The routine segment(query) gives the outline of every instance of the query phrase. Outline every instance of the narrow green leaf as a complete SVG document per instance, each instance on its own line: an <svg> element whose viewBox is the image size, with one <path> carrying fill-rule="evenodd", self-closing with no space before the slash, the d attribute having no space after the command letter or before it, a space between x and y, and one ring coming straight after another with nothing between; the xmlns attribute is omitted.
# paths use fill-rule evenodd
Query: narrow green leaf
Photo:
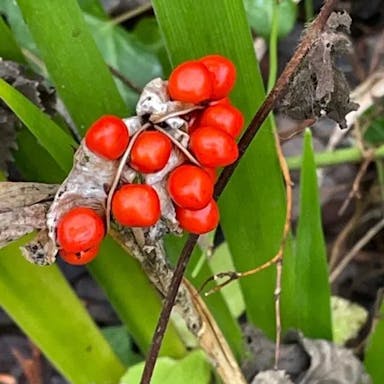
<svg viewBox="0 0 384 384"><path fill-rule="evenodd" d="M104 9L100 1L98 0L78 0L78 2L81 8L84 12L99 18L102 19L108 19L108 15Z"/></svg>
<svg viewBox="0 0 384 384"><path fill-rule="evenodd" d="M318 191L316 169L312 144L311 132L307 130L304 137L303 161L301 170L300 187L300 209L294 254L286 254L284 259L283 292L282 300L284 328L292 327L300 329L307 337L332 340L332 329L330 303L330 289L328 278L326 251L321 221L321 212Z"/></svg>
<svg viewBox="0 0 384 384"><path fill-rule="evenodd" d="M86 25L80 8L75 0L42 0L36 1L18 0L18 4L23 14L25 20L38 46L49 73L50 77L78 128L79 132L84 133L88 126L94 121L96 117L106 113L124 116L128 112L117 90L112 77L107 68Z"/></svg>
<svg viewBox="0 0 384 384"><path fill-rule="evenodd" d="M378 320L375 325L372 333L369 338L368 343L365 354L365 358L364 363L368 373L370 374L374 384L384 383L384 366L382 356L383 356L384 334L384 303L382 299L380 307L378 314Z"/></svg>
<svg viewBox="0 0 384 384"><path fill-rule="evenodd" d="M173 65L192 58L197 58L207 54L220 53L230 58L235 63L238 73L237 84L231 95L232 102L242 110L248 124L264 98L264 88L256 60L250 33L242 0L186 0L182 2L175 0L154 0L153 3L158 22L163 33L170 58ZM270 122L267 121L242 160L231 181L220 200L221 221L236 269L242 271L251 269L269 259L277 252L281 238L285 212L284 190ZM273 296L275 271L271 269L240 281L247 310L248 319L261 328L270 336L274 336L274 309Z"/></svg>
<svg viewBox="0 0 384 384"><path fill-rule="evenodd" d="M207 384L211 382L211 376L210 367L204 355L201 351L197 350L190 353L184 358L180 360L175 360L164 357L157 360L153 376L151 380L151 384L169 384L190 383ZM144 366L144 363L140 363L128 369L127 373L121 379L120 384L132 384L139 383Z"/></svg>
<svg viewBox="0 0 384 384"><path fill-rule="evenodd" d="M12 31L14 37L20 48L23 48L36 55L40 54L39 53L35 43L31 35L27 25L25 23L21 14L20 10L15 1L4 0L0 0L0 12L4 14L9 24Z"/></svg>
<svg viewBox="0 0 384 384"><path fill-rule="evenodd" d="M127 330L125 326L121 325L111 326L105 327L101 329L102 333L109 343L117 355L120 359L126 366L130 366L138 363L143 360L143 357L133 350L134 346L133 341Z"/></svg>
<svg viewBox="0 0 384 384"><path fill-rule="evenodd" d="M93 276L105 291L111 303L124 323L137 344L144 353L147 351L151 342L161 308L161 302L153 287L142 270L138 262L124 252L122 248L108 236L103 242L98 257L89 265L89 269ZM185 348L175 330L174 326L170 323L161 350L161 354L177 358L182 357L185 353Z"/></svg>
<svg viewBox="0 0 384 384"><path fill-rule="evenodd" d="M25 60L24 57L11 32L3 19L0 14L0 57L6 60L10 60L19 62L24 64Z"/></svg>
<svg viewBox="0 0 384 384"><path fill-rule="evenodd" d="M21 174L23 180L27 181L51 183L53 184L62 182L65 178L67 174L63 169L59 167L57 163L54 159L38 142L29 130L25 126L17 133L17 142L18 148L13 154L13 155L17 169Z"/></svg>
<svg viewBox="0 0 384 384"><path fill-rule="evenodd" d="M1 271L0 286L0 305L16 320L19 325L38 346L64 376L70 381L77 384L116 384L124 371L124 367L114 353L56 266L40 267L27 262L22 256L18 247L33 237L33 234L0 250L0 267Z"/></svg>
<svg viewBox="0 0 384 384"><path fill-rule="evenodd" d="M0 97L28 128L50 155L55 159L62 170L67 170L71 168L73 154L73 150L76 145L75 141L69 136L46 115L41 111L23 95L3 80L0 78Z"/></svg>
<svg viewBox="0 0 384 384"><path fill-rule="evenodd" d="M245 310L245 305L240 286L238 281L235 281L221 289L221 292L234 318L239 318L241 314L243 314ZM223 243L217 247L212 255L209 260L209 264L212 268L212 272L216 274L221 272L232 271L234 270L234 266L227 243Z"/></svg>
<svg viewBox="0 0 384 384"><path fill-rule="evenodd" d="M244 343L241 330L236 318L232 314L228 306L223 297L222 292L218 292L214 294L203 298L225 337L235 356L240 360L244 353ZM204 282L214 274L206 259L200 268L198 275L194 277L191 275L195 265L200 261L201 257L205 257L199 248L196 248L193 253L186 272L186 275L191 283L198 289L202 286ZM176 262L178 255L179 255L185 241L186 237L178 238L171 236L166 239L166 246L167 254L172 262Z"/></svg>

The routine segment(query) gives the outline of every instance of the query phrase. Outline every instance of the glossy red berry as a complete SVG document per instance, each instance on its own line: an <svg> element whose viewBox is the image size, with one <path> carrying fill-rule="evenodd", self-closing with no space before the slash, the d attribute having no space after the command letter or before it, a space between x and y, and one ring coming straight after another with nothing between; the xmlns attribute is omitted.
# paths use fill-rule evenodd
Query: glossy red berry
<svg viewBox="0 0 384 384"><path fill-rule="evenodd" d="M203 126L209 126L219 128L226 132L235 138L239 135L243 127L244 123L244 118L242 113L235 107L229 104L226 105L222 104L216 104L218 105L211 106L204 110L200 119L200 124Z"/></svg>
<svg viewBox="0 0 384 384"><path fill-rule="evenodd" d="M174 69L171 74L168 81L168 90L172 99L175 100L197 104L210 99L212 94L212 81L213 79L211 74L203 64L197 61L188 61L181 64Z"/></svg>
<svg viewBox="0 0 384 384"><path fill-rule="evenodd" d="M233 63L228 59L220 55L208 55L199 60L199 61L204 64L207 68L213 75L214 80L213 83L213 90L212 94L211 99L215 100L223 98L228 95L234 85L236 78L236 69Z"/></svg>
<svg viewBox="0 0 384 384"><path fill-rule="evenodd" d="M229 165L238 159L238 148L234 138L222 130L221 129L207 126L203 126L195 130L190 137L190 147L197 159L203 166L212 168Z"/></svg>
<svg viewBox="0 0 384 384"><path fill-rule="evenodd" d="M203 167L202 169L208 174L214 184L215 184L215 183L217 179L217 170L215 168Z"/></svg>
<svg viewBox="0 0 384 384"><path fill-rule="evenodd" d="M206 171L199 167L194 165L181 165L172 171L169 176L167 184L167 188L170 196L177 205L187 209L196 210L202 209L209 203L212 198L213 192L213 183L211 178Z"/></svg>
<svg viewBox="0 0 384 384"><path fill-rule="evenodd" d="M217 105L231 105L231 102L229 98L227 97L222 98L217 100L212 100L209 104L210 106Z"/></svg>
<svg viewBox="0 0 384 384"><path fill-rule="evenodd" d="M122 119L112 115L105 115L96 121L88 130L85 136L85 143L90 150L100 156L110 160L115 160L122 156L128 146L129 138L129 134L128 129Z"/></svg>
<svg viewBox="0 0 384 384"><path fill-rule="evenodd" d="M169 138L164 134L158 131L145 131L140 134L133 145L130 156L130 163L132 167L142 173L151 173L159 171L166 165L170 156L172 149L172 144Z"/></svg>
<svg viewBox="0 0 384 384"><path fill-rule="evenodd" d="M60 247L67 252L73 252L75 253L85 251L98 245L104 237L105 231L104 223L100 216L92 209L87 207L76 207L65 213L60 219L57 226L57 241Z"/></svg>
<svg viewBox="0 0 384 384"><path fill-rule="evenodd" d="M114 195L112 201L112 212L117 221L123 225L133 227L146 227L154 225L159 219L161 214L160 207L160 202L157 193L151 186L144 184L126 184L119 189Z"/></svg>
<svg viewBox="0 0 384 384"><path fill-rule="evenodd" d="M99 250L99 246L96 246L84 251L81 251L76 253L72 252L68 252L62 249L59 252L60 257L66 262L69 264L76 265L83 265L88 263L94 259L97 255Z"/></svg>
<svg viewBox="0 0 384 384"><path fill-rule="evenodd" d="M176 207L176 217L181 227L189 232L196 234L203 234L211 231L216 228L219 222L220 215L219 214L219 210L216 202L212 199L207 206L200 210L190 210L180 207Z"/></svg>

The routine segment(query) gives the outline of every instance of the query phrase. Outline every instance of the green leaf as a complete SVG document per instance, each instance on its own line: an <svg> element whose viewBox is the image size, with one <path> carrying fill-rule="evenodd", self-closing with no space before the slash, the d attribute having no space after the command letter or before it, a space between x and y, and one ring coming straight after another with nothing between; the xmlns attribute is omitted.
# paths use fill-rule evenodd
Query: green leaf
<svg viewBox="0 0 384 384"><path fill-rule="evenodd" d="M104 9L100 1L98 0L78 0L78 2L81 8L84 12L89 14L95 17L97 17L101 19L108 19L108 15Z"/></svg>
<svg viewBox="0 0 384 384"><path fill-rule="evenodd" d="M153 3L158 22L163 33L172 64L176 65L185 60L196 58L213 53L220 53L230 58L235 64L238 72L237 83L231 95L232 102L243 112L248 124L264 99L264 88L256 60L250 33L242 0L186 0L181 3L177 0L154 0ZM270 122L267 121L246 153L220 200L221 221L235 267L239 271L249 270L269 259L277 252L281 238L285 212L285 203L284 190ZM261 328L270 336L275 334L273 293L275 271L271 269L240 281L249 320Z"/></svg>
<svg viewBox="0 0 384 384"><path fill-rule="evenodd" d="M80 133L84 133L87 128L97 117L107 113L123 116L127 114L127 110L122 99L117 90L112 77L108 70L86 25L80 8L75 0L42 0L38 1L18 0L18 4L35 41L38 46L52 81L77 126Z"/></svg>
<svg viewBox="0 0 384 384"><path fill-rule="evenodd" d="M17 142L18 148L13 154L18 171L21 173L23 180L28 181L51 183L53 184L62 182L65 178L67 174L64 170L60 168L52 156L40 145L36 139L26 127L24 127L17 133Z"/></svg>
<svg viewBox="0 0 384 384"><path fill-rule="evenodd" d="M124 371L123 366L110 347L56 266L42 267L31 264L24 259L18 247L32 238L32 234L0 250L0 267L1 271L0 286L0 304L45 354L62 374L70 381L77 384L115 384Z"/></svg>
<svg viewBox="0 0 384 384"><path fill-rule="evenodd" d="M0 57L5 60L10 60L19 62L24 64L25 60L24 57L11 32L3 19L0 14Z"/></svg>
<svg viewBox="0 0 384 384"><path fill-rule="evenodd" d="M284 259L282 304L284 329L292 327L300 329L306 337L332 340L332 329L330 305L330 289L327 266L326 251L321 221L321 213L313 149L311 132L306 130L304 138L304 146L300 182L300 210L297 228L295 252L288 252Z"/></svg>
<svg viewBox="0 0 384 384"><path fill-rule="evenodd" d="M28 26L24 22L22 15L15 1L4 0L0 0L0 12L5 15L13 33L15 39L20 47L26 49L36 55L40 55L39 54L38 50L29 30Z"/></svg>
<svg viewBox="0 0 384 384"><path fill-rule="evenodd" d="M335 344L344 345L349 340L353 339L358 336L358 334L364 324L366 323L368 314L366 309L355 303L349 301L341 297L333 296L331 298L332 319L333 329L333 340Z"/></svg>
<svg viewBox="0 0 384 384"><path fill-rule="evenodd" d="M107 63L125 76L136 86L141 88L152 79L156 77L162 77L163 74L161 64L156 55L136 38L135 34L127 32L119 26L114 24L110 21L103 21L87 14L86 20L99 49ZM134 109L136 103L139 95L128 88L119 81L119 89L125 97L126 102Z"/></svg>
<svg viewBox="0 0 384 384"><path fill-rule="evenodd" d="M367 371L371 376L373 383L378 384L384 382L384 366L382 356L384 341L384 303L381 297L381 303L379 309L377 316L378 320L374 323L374 327L370 336L368 340L368 344L366 350L364 363ZM382 297L383 293L381 290L381 295Z"/></svg>
<svg viewBox="0 0 384 384"><path fill-rule="evenodd" d="M46 150L58 163L62 170L67 170L71 168L73 153L73 149L77 143L69 136L46 115L42 112L24 96L19 92L0 78L0 97L28 128Z"/></svg>
<svg viewBox="0 0 384 384"><path fill-rule="evenodd" d="M239 281L235 281L221 289L221 292L231 312L233 317L237 319L245 310L245 305L240 286ZM234 271L234 267L231 255L227 243L223 243L217 247L212 255L209 260L209 265L211 266L212 272L216 274L220 272Z"/></svg>
<svg viewBox="0 0 384 384"><path fill-rule="evenodd" d="M113 349L116 354L120 359L126 366L134 365L143 360L142 356L139 355L132 350L133 345L132 340L125 326L110 326L101 329L102 333Z"/></svg>
<svg viewBox="0 0 384 384"><path fill-rule="evenodd" d="M256 33L265 38L269 37L271 33L272 27L273 9L275 0L244 0L244 4L247 12L249 23ZM281 0L278 5L280 14L278 32L279 37L284 37L292 30L296 22L297 6L295 2L291 0Z"/></svg>
<svg viewBox="0 0 384 384"><path fill-rule="evenodd" d="M184 358L180 360L175 360L165 357L157 359L153 376L151 380L151 384L171 384L188 383L209 384L211 378L210 367L204 355L201 351L197 350L190 353ZM140 382L141 375L144 367L144 363L140 363L130 368L122 378L119 384L135 384Z"/></svg>
<svg viewBox="0 0 384 384"><path fill-rule="evenodd" d="M373 144L379 144L384 142L384 118L378 118L373 121L364 134L364 140L369 142Z"/></svg>
<svg viewBox="0 0 384 384"><path fill-rule="evenodd" d="M171 73L171 67L168 56L166 50L163 38L160 31L157 21L154 17L143 17L136 23L133 32L138 39L143 44L154 53L156 54L161 63L163 69L163 73L167 76Z"/></svg>
<svg viewBox="0 0 384 384"><path fill-rule="evenodd" d="M111 237L106 237L103 242L98 256L93 262L88 265L89 269L93 276L104 290L114 308L143 353L147 352L155 329L162 305L160 298L141 268L138 262L126 253ZM161 354L178 358L184 356L185 352L185 348L177 334L173 325L169 324L161 350Z"/></svg>

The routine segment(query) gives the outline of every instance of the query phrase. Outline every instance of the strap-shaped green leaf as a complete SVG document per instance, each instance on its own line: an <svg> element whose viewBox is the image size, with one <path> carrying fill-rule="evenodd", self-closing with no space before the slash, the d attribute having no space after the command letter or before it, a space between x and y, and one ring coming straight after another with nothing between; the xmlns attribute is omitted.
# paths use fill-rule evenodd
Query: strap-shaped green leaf
<svg viewBox="0 0 384 384"><path fill-rule="evenodd" d="M118 92L112 77L107 68L86 25L80 8L76 0L41 0L37 1L19 0L18 4L26 22L38 47L49 73L50 77L78 128L82 134L95 119L103 114L108 113L123 116L128 112Z"/></svg>
<svg viewBox="0 0 384 384"><path fill-rule="evenodd" d="M30 235L0 250L0 304L16 321L20 326L69 381L78 384L116 384L124 371L123 366L92 320L81 302L76 296L67 282L63 277L57 266L43 267L35 266L24 259L18 247L33 237Z"/></svg>
<svg viewBox="0 0 384 384"><path fill-rule="evenodd" d="M368 373L370 374L373 381L373 383L380 383L384 382L384 366L382 356L383 356L384 336L384 301L382 301L378 313L378 320L374 326L373 331L368 340L368 344L366 349L365 358L364 362ZM381 301L383 298L383 291L381 290L379 295L381 296Z"/></svg>
<svg viewBox="0 0 384 384"><path fill-rule="evenodd" d="M77 145L75 141L58 126L46 115L41 111L23 95L3 80L0 78L0 97L28 128L34 136L38 139L40 143L57 162L61 169L65 171L69 170L71 167L74 149Z"/></svg>
<svg viewBox="0 0 384 384"><path fill-rule="evenodd" d="M330 288L328 280L328 274L326 252L321 220L321 213L313 148L311 132L307 130L304 137L303 162L302 160L300 183L300 210L294 252L289 247L284 259L282 304L283 312L283 325L285 329L292 327L299 329L308 337L332 340L332 330L330 304Z"/></svg>

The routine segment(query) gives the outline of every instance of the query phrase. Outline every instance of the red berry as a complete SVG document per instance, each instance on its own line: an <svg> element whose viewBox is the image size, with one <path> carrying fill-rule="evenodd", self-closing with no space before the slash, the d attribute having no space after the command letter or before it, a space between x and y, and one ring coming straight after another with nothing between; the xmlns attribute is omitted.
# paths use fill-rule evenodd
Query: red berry
<svg viewBox="0 0 384 384"><path fill-rule="evenodd" d="M228 97L224 97L224 98L216 100L212 100L209 104L210 106L217 105L231 105L231 102L229 98Z"/></svg>
<svg viewBox="0 0 384 384"><path fill-rule="evenodd" d="M57 241L61 248L67 252L73 252L75 253L85 251L98 245L104 237L105 231L104 223L100 216L92 209L87 207L76 207L67 212L61 217L57 226Z"/></svg>
<svg viewBox="0 0 384 384"><path fill-rule="evenodd" d="M130 165L141 173L150 173L160 171L167 163L171 153L172 148L172 144L169 138L159 131L145 131L139 135L132 148L130 156Z"/></svg>
<svg viewBox="0 0 384 384"><path fill-rule="evenodd" d="M195 130L190 137L190 147L197 159L203 166L212 168L232 164L238 157L238 148L234 138L222 130L221 129L207 126L203 126Z"/></svg>
<svg viewBox="0 0 384 384"><path fill-rule="evenodd" d="M115 160L122 156L128 146L129 138L129 134L128 129L123 120L115 116L109 115L105 115L96 121L88 130L85 136L85 143L90 150L98 155L110 160Z"/></svg>
<svg viewBox="0 0 384 384"><path fill-rule="evenodd" d="M211 99L215 100L223 98L228 95L231 90L232 89L236 79L236 69L233 63L228 59L220 55L208 55L199 60L199 61L204 64L213 75L214 79L213 84L213 91Z"/></svg>
<svg viewBox="0 0 384 384"><path fill-rule="evenodd" d="M213 183L215 183L217 179L217 172L215 168L203 167L202 169L208 174L211 179Z"/></svg>
<svg viewBox="0 0 384 384"><path fill-rule="evenodd" d="M206 67L201 63L197 61L188 61L181 64L174 69L169 77L168 88L169 93L172 99L175 100L197 104L210 99L212 94L212 76Z"/></svg>
<svg viewBox="0 0 384 384"><path fill-rule="evenodd" d="M201 234L209 232L216 228L219 222L219 210L216 202L212 199L207 206L200 210L190 210L176 206L176 217L179 222L180 226L184 229L192 233Z"/></svg>
<svg viewBox="0 0 384 384"><path fill-rule="evenodd" d="M88 263L94 259L97 255L99 250L99 246L95 246L87 250L74 253L75 252L68 252L62 249L59 252L60 257L66 262L73 265L82 265Z"/></svg>
<svg viewBox="0 0 384 384"><path fill-rule="evenodd" d="M231 105L227 104L228 105L216 104L218 105L211 106L204 110L199 123L203 126L209 126L219 128L226 132L235 138L239 135L243 127L244 123L244 118L242 114L238 109Z"/></svg>
<svg viewBox="0 0 384 384"><path fill-rule="evenodd" d="M133 227L146 227L154 225L159 219L161 214L160 209L160 202L157 193L151 186L144 184L126 184L119 189L114 195L112 201L112 213L118 222L123 225Z"/></svg>
<svg viewBox="0 0 384 384"><path fill-rule="evenodd" d="M170 196L175 203L181 207L193 210L198 210L204 208L209 203L212 198L213 192L213 183L208 173L199 167L194 165L181 165L172 171L168 179L167 188Z"/></svg>

